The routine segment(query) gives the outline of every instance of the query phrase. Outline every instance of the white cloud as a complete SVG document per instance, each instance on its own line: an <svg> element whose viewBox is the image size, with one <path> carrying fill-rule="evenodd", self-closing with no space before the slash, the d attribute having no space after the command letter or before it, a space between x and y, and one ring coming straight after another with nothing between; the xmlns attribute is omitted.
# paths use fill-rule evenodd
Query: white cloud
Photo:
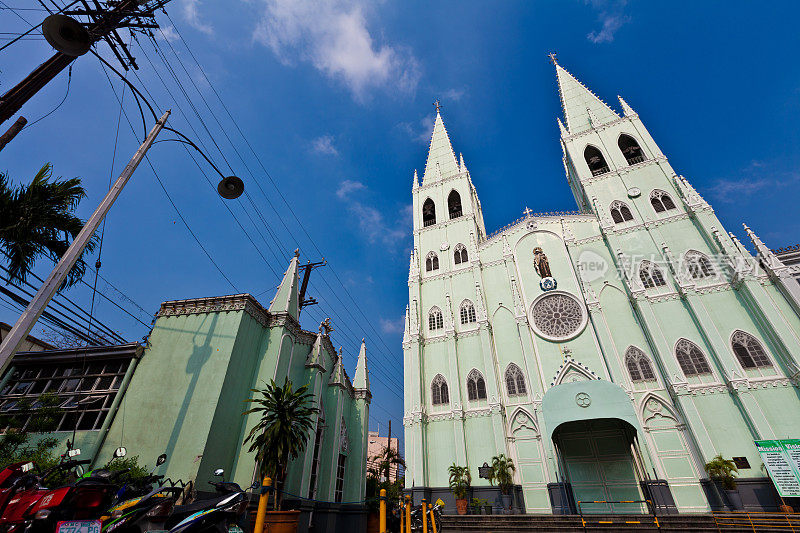
<svg viewBox="0 0 800 533"><path fill-rule="evenodd" d="M412 141L425 144L430 142L433 129L435 116L432 114L422 118L417 124L410 122L404 122L398 123L397 127L409 136Z"/></svg>
<svg viewBox="0 0 800 533"><path fill-rule="evenodd" d="M466 91L464 88L459 89L451 88L446 91L442 94L442 98L446 100L458 101L465 95Z"/></svg>
<svg viewBox="0 0 800 533"><path fill-rule="evenodd" d="M602 24L600 31L592 31L586 36L590 41L596 44L613 41L616 31L631 20L629 16L625 15L623 11L628 0L586 0L588 4L598 11L598 19Z"/></svg>
<svg viewBox="0 0 800 533"><path fill-rule="evenodd" d="M789 186L793 186L800 181L800 172L783 172L770 168L764 161L753 160L739 171L740 177L719 179L711 185L705 188L711 196L720 201L728 203L738 202L760 191L767 193L771 191L777 191Z"/></svg>
<svg viewBox="0 0 800 533"><path fill-rule="evenodd" d="M289 65L297 61L309 62L318 70L330 78L338 80L345 84L357 100L364 100L372 88L390 88L404 92L412 92L418 83L420 75L418 62L410 51L400 46L376 43L364 13L364 7L372 4L349 3L342 0L262 0L264 8L263 13L253 33L254 40L270 48L282 63Z"/></svg>
<svg viewBox="0 0 800 533"><path fill-rule="evenodd" d="M335 156L339 155L338 151L333 144L333 137L330 135L324 135L311 140L311 147L312 151L320 154L331 155Z"/></svg>
<svg viewBox="0 0 800 533"><path fill-rule="evenodd" d="M360 190L366 189L366 186L362 183L357 181L349 180L345 180L341 182L339 187L336 192L337 197L341 199L345 199L353 192Z"/></svg>
<svg viewBox="0 0 800 533"><path fill-rule="evenodd" d="M174 27L170 25L171 26L161 27L159 31L155 33L155 38L158 40L162 40L170 42L175 42L180 38Z"/></svg>
<svg viewBox="0 0 800 533"><path fill-rule="evenodd" d="M397 319L390 319L380 318L380 327L382 332L388 334L394 334L403 333L405 326L405 317L402 316Z"/></svg>
<svg viewBox="0 0 800 533"><path fill-rule="evenodd" d="M213 27L202 20L199 12L200 0L183 0L183 18L189 25L197 30L210 36L214 34Z"/></svg>
<svg viewBox="0 0 800 533"><path fill-rule="evenodd" d="M368 189L363 183L351 180L344 180L336 191L336 196L341 200L347 203L347 210L353 215L353 219L357 221L359 230L370 244L379 242L396 252L396 245L409 236L411 205L404 205L393 220L387 221L383 211L359 200L353 193Z"/></svg>

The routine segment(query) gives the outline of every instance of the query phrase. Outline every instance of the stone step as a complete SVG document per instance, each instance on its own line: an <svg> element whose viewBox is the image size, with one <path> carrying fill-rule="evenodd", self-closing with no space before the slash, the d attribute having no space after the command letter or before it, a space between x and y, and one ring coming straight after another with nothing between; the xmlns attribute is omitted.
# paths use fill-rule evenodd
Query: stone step
<svg viewBox="0 0 800 533"><path fill-rule="evenodd" d="M660 531L709 533L720 531L711 515L690 515L670 515L659 518L659 528L654 522L652 516L646 515L583 515L586 521L585 530L580 516L576 515L471 515L461 516L447 515L442 517L440 532L448 533L536 532L548 532L621 531L632 533ZM749 528L737 526L723 529L733 533L753 531Z"/></svg>

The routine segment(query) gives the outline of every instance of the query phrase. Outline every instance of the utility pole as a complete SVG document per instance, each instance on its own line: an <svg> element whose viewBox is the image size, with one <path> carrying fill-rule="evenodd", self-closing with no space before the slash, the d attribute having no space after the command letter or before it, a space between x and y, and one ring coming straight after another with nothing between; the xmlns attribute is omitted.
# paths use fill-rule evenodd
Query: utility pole
<svg viewBox="0 0 800 533"><path fill-rule="evenodd" d="M299 265L298 270L303 272L303 275L299 292L299 306L298 313L300 313L304 307L318 304L318 301L314 297L308 298L305 297L310 277L311 271L318 267L325 266L327 263L323 257L323 260L319 262L314 262L308 261L306 265Z"/></svg>
<svg viewBox="0 0 800 533"><path fill-rule="evenodd" d="M49 302L61 286L68 273L75 264L87 244L94 234L142 159L165 124L171 111L166 111L152 128L144 142L139 148L92 215L51 272L19 318L0 346L0 377L7 370L19 346L28 335Z"/></svg>
<svg viewBox="0 0 800 533"><path fill-rule="evenodd" d="M391 419L389 419L388 431L387 444L387 449L391 451ZM391 474L391 462L387 460L387 482L391 482L390 476Z"/></svg>
<svg viewBox="0 0 800 533"><path fill-rule="evenodd" d="M121 47L134 67L133 59L127 51L122 40L116 30L121 27L150 28L159 27L154 23L149 22L153 15L153 11L163 6L168 0L143 1L139 0L121 0L108 10L100 9L88 9L66 13L90 18L90 22L82 24L70 18L73 25L55 29L73 38L76 29L84 34L84 38L88 38L88 47L71 54L59 51L38 67L19 83L0 98L0 124L12 117L21 107L50 81L92 45L101 40L106 40L114 53L126 69L128 68L116 48ZM51 17L61 17L69 19L66 15L51 15ZM86 30L82 29L80 25L86 25Z"/></svg>
<svg viewBox="0 0 800 533"><path fill-rule="evenodd" d="M27 123L27 119L21 115L9 128L0 138L0 151L22 130Z"/></svg>

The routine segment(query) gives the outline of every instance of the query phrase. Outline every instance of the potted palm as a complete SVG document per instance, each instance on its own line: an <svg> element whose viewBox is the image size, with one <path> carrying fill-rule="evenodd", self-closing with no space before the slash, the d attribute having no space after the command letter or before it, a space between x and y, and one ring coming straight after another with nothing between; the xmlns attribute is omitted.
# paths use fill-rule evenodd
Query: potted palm
<svg viewBox="0 0 800 533"><path fill-rule="evenodd" d="M492 470L490 474L489 480L491 484L497 483L500 489L503 511L507 513L511 512L512 499L511 492L513 488L513 475L515 472L515 466L511 458L506 457L503 453L492 458Z"/></svg>
<svg viewBox="0 0 800 533"><path fill-rule="evenodd" d="M282 387L271 380L264 389L251 389L256 396L246 401L257 405L242 414L259 414L260 418L247 436L244 442L250 444L248 451L256 453L256 459L261 477L271 477L276 488L272 511L267 512L265 523L265 531L271 533L295 533L297 529L300 510L282 510L283 496L282 488L285 481L289 462L298 457L305 447L314 424L313 415L319 410L311 405L313 395L307 392L307 386L303 386L294 391L292 383L286 378Z"/></svg>
<svg viewBox="0 0 800 533"><path fill-rule="evenodd" d="M468 501L467 497L471 483L471 476L468 467L464 466L459 466L454 463L448 468L449 478L449 487L456 499L456 504L458 515L467 515Z"/></svg>
<svg viewBox="0 0 800 533"><path fill-rule="evenodd" d="M705 464L705 469L709 476L709 478L717 484L722 486L723 491L730 506L734 510L739 510L743 509L741 496L737 489L734 473L739 473L734 461L723 458L720 454L711 459L712 460Z"/></svg>

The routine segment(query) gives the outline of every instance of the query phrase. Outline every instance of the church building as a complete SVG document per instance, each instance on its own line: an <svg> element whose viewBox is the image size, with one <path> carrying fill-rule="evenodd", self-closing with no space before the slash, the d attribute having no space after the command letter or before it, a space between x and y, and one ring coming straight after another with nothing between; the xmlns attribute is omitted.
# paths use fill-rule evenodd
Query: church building
<svg viewBox="0 0 800 533"><path fill-rule="evenodd" d="M456 157L438 107L424 173L413 177L413 241L408 280L409 296L403 341L406 487L416 501L443 499L449 509L454 501L447 487L450 464L470 467L474 496L494 497L486 479L479 478L479 467L501 453L513 459L516 513L575 513L577 501L654 500L660 512L695 513L732 506L725 494L709 481L703 465L719 454L739 465L738 490L746 510L775 510L777 497L753 441L800 436L800 286L780 260L746 227L758 253L756 258L721 224L712 207L668 161L636 112L620 97L621 112L615 111L554 60L564 118L558 120L565 173L579 210L538 215L529 212L492 234L487 234L478 193L463 157ZM641 512L640 504L582 503L582 512Z"/></svg>

